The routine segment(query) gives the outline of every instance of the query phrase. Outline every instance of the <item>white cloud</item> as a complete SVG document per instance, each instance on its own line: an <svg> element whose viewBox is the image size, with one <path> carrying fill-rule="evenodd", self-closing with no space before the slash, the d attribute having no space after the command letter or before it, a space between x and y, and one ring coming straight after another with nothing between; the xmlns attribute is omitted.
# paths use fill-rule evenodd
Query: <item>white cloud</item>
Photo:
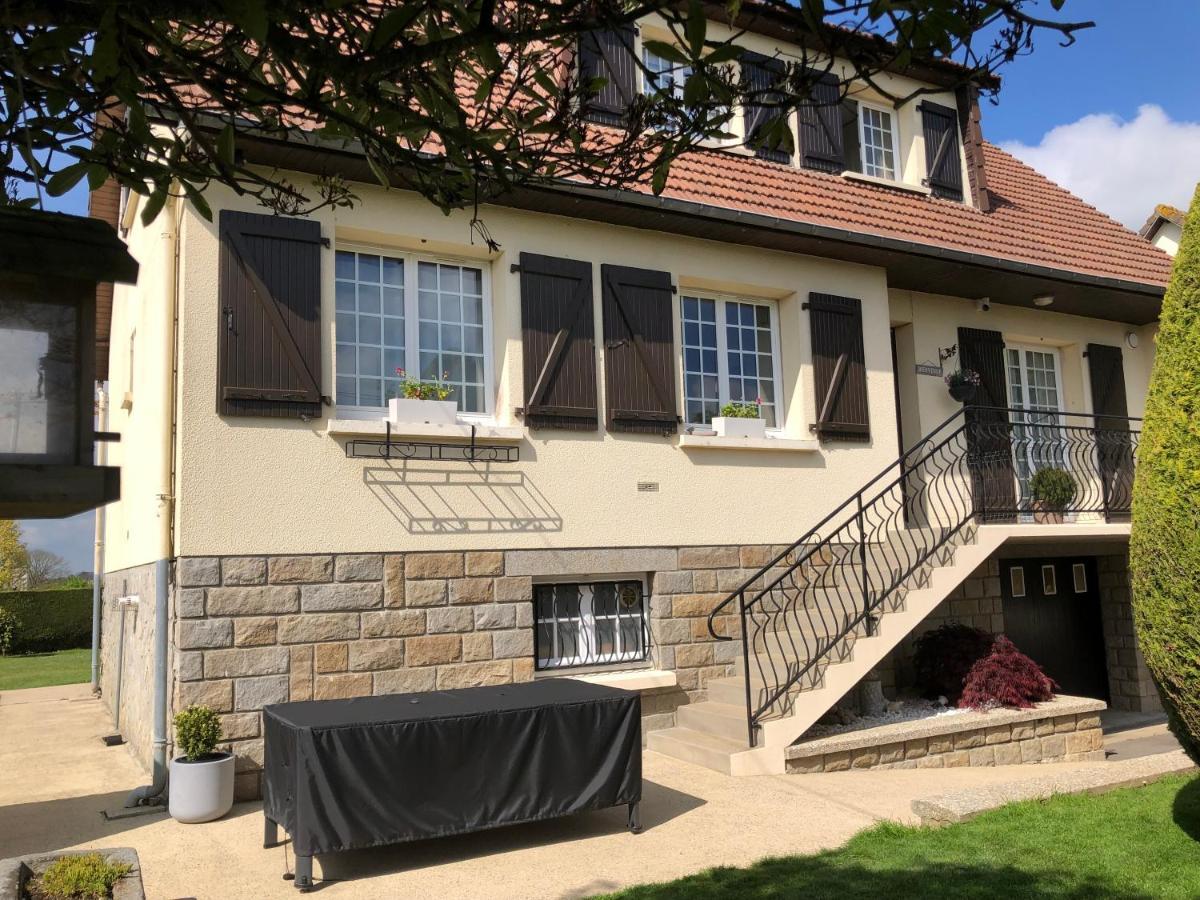
<svg viewBox="0 0 1200 900"><path fill-rule="evenodd" d="M1166 203L1187 209L1200 176L1200 122L1173 121L1159 105L1147 104L1140 107L1134 120L1124 120L1112 114L1093 114L1049 130L1037 145L1006 141L1000 146L1112 217L1137 230L1158 203Z"/></svg>

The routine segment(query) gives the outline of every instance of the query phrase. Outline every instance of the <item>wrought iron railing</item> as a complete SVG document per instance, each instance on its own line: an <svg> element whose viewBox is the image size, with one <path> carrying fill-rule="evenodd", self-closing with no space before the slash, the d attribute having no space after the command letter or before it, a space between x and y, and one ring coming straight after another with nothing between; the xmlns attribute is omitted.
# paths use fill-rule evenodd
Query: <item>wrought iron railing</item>
<svg viewBox="0 0 1200 900"><path fill-rule="evenodd" d="M742 640L749 744L755 746L757 729L764 720L786 714L797 692L820 683L825 667L845 656L857 637L871 634L880 615L900 605L907 590L921 584L935 565L971 536L976 524L1025 521L1043 523L1106 521L1129 518L1139 419L1042 410L967 407L950 417L731 593L708 616L709 633L718 641ZM1063 470L1069 490L1049 505L1032 495L1032 476L1043 467Z"/></svg>

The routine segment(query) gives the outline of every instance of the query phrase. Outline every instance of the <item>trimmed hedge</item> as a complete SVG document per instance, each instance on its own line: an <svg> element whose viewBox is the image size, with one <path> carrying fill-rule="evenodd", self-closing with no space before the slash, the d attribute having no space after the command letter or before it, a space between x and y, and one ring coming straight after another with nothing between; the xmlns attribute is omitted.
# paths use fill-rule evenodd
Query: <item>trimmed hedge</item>
<svg viewBox="0 0 1200 900"><path fill-rule="evenodd" d="M10 652L14 654L47 652L91 646L92 616L92 588L73 588L51 590L6 592L0 593L0 606L15 614L20 623L14 635Z"/></svg>
<svg viewBox="0 0 1200 900"><path fill-rule="evenodd" d="M1165 296L1138 457L1133 504L1130 552L1134 622L1138 641L1169 717L1170 727L1192 760L1200 762L1200 500L1200 228L1200 186L1185 224L1170 283Z"/></svg>

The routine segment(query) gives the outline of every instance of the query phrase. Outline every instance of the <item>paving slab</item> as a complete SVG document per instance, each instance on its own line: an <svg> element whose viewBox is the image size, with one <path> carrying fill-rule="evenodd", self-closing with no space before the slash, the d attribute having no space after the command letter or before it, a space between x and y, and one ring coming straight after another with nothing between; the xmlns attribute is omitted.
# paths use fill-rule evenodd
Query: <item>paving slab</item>
<svg viewBox="0 0 1200 900"><path fill-rule="evenodd" d="M950 824L968 820L983 812L1014 802L1047 798L1056 794L1077 793L1101 793L1118 788L1143 785L1167 775L1194 771L1195 766L1182 750L1116 761L1108 761L1100 765L1031 776L1026 778L969 788L912 801L912 811L924 825Z"/></svg>
<svg viewBox="0 0 1200 900"><path fill-rule="evenodd" d="M644 753L644 834L633 836L625 829L625 810L615 809L467 835L317 858L322 898L435 897L439 900L580 898L634 884L678 878L716 865L745 866L767 856L808 853L839 846L856 833L882 820L916 823L911 804L917 797L1011 781L1022 767L910 771L862 771L822 775L733 778L652 752ZM104 747L99 738L111 731L112 722L101 702L88 696L72 700L53 695L40 698L4 696L0 717L0 858L50 850L130 846L138 851L147 897L216 900L291 898L298 892L280 876L293 861L288 845L263 851L261 804L239 803L222 821L184 826L161 813L109 822L100 812L120 807L128 791L149 780L126 746ZM1038 772L1071 772L1108 763L1038 765Z"/></svg>

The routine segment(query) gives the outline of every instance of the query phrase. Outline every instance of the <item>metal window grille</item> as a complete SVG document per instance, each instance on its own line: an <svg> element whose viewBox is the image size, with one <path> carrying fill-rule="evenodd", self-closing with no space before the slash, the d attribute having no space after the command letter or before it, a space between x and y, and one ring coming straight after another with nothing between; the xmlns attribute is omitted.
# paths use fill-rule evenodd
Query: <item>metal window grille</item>
<svg viewBox="0 0 1200 900"><path fill-rule="evenodd" d="M648 638L645 591L640 580L609 581L539 584L534 586L535 653L536 669L543 670L641 661L647 658Z"/></svg>

